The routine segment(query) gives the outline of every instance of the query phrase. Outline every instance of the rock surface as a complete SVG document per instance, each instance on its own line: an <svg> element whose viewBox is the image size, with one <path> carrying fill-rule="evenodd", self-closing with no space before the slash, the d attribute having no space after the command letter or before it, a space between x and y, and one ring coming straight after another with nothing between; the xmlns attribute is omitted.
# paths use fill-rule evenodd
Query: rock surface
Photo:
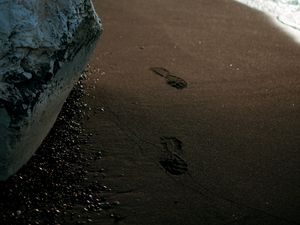
<svg viewBox="0 0 300 225"><path fill-rule="evenodd" d="M0 180L4 180L17 171L21 166L25 164L38 147L51 128L65 100L86 63L88 56L101 32L101 23L95 12L91 0L57 0L53 1L41 0L0 0L0 45L1 49L0 56L0 174Z"/></svg>

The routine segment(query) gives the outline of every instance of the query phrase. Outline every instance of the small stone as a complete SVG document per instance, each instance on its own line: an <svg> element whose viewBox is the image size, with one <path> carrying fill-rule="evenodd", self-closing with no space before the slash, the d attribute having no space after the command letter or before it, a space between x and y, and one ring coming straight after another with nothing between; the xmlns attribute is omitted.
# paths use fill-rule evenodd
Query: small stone
<svg viewBox="0 0 300 225"><path fill-rule="evenodd" d="M119 201L116 201L112 202L112 205L120 205L120 202Z"/></svg>

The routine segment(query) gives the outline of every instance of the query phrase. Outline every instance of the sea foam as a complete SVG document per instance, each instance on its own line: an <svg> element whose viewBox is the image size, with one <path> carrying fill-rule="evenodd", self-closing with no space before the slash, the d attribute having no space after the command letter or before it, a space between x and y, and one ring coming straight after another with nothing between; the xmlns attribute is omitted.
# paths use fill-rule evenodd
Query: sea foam
<svg viewBox="0 0 300 225"><path fill-rule="evenodd" d="M264 12L270 16L277 25L291 36L296 42L300 43L300 0L236 0L236 1L247 5L251 7L259 10Z"/></svg>

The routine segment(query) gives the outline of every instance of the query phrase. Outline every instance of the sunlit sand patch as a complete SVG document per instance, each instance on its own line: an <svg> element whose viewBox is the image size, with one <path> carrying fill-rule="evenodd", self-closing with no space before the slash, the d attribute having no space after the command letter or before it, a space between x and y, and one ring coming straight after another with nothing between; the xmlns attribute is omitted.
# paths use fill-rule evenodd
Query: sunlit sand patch
<svg viewBox="0 0 300 225"><path fill-rule="evenodd" d="M262 11L268 15L273 22L275 24L282 30L286 32L290 36L298 43L300 44L300 2L297 0L234 0L247 5L252 8Z"/></svg>

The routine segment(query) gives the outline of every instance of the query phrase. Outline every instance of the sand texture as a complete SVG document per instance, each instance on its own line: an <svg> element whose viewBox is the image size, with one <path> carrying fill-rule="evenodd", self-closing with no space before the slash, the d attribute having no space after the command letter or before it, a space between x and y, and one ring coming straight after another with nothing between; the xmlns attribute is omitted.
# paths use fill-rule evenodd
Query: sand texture
<svg viewBox="0 0 300 225"><path fill-rule="evenodd" d="M47 215L56 215L55 220L61 224L73 224L174 225L223 225L227 224L242 225L283 225L300 223L299 165L300 127L300 87L299 72L300 46L273 25L266 16L230 0L192 0L186 1L172 0L122 0L118 1L104 0L95 0L94 5L104 24L104 33L91 59L87 74L85 102L88 117L81 121L88 139L80 145L80 156L75 163L69 163L73 175L80 172L79 180L61 182L65 188L68 198L63 194L51 201L61 213L43 212ZM71 202L69 196L75 196Z"/></svg>

